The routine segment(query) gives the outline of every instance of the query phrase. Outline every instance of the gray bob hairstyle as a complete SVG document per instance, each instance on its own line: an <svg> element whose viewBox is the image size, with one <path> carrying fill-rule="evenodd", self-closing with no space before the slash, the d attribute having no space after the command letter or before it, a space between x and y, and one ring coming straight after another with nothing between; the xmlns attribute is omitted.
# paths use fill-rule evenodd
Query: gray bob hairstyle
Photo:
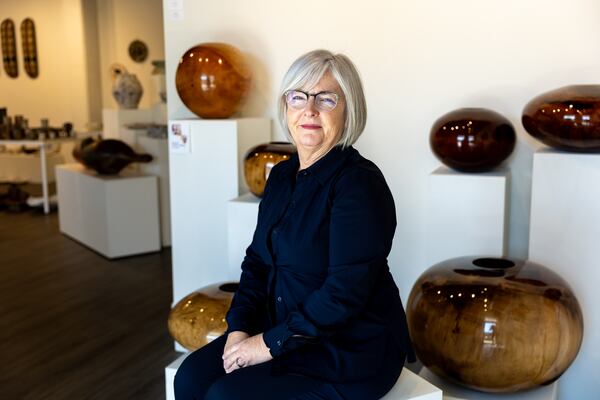
<svg viewBox="0 0 600 400"><path fill-rule="evenodd" d="M306 90L316 85L326 72L330 72L339 84L345 98L346 107L344 111L345 122L343 131L337 145L341 144L345 148L355 143L365 128L367 116L367 108L362 83L357 69L348 57L342 54L335 54L326 50L314 50L299 57L290 67L283 79L279 95L278 113L279 121L290 140L293 142L287 123L287 104L285 98L285 92L289 90Z"/></svg>

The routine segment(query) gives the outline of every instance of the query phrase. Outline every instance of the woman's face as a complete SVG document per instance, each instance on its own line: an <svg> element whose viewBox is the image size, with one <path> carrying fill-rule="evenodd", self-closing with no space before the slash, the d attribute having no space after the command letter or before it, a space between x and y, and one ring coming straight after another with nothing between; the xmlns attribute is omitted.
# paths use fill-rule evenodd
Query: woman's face
<svg viewBox="0 0 600 400"><path fill-rule="evenodd" d="M323 154L331 149L338 141L343 131L345 118L345 100L341 88L331 73L327 72L317 84L311 88L301 88L309 94L314 94L322 92L332 92L338 94L339 97L337 105L332 111L322 111L315 107L315 97L311 96L303 109L298 110L288 106L287 109L287 119L288 127L294 142L299 151L307 151L311 153L318 152Z"/></svg>

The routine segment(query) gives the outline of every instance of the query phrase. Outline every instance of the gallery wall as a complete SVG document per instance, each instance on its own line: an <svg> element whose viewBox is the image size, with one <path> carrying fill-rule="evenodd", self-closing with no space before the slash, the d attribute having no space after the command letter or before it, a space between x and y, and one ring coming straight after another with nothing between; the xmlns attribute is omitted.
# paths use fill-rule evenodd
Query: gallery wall
<svg viewBox="0 0 600 400"><path fill-rule="evenodd" d="M6 18L13 19L16 29L19 78L10 78L0 67L0 106L7 106L10 115L22 114L29 119L30 126L39 126L41 118L50 118L50 125L59 125L66 121L73 122L76 130L98 129L102 119L102 108L118 108L112 96L112 78L109 71L110 65L116 62L123 64L130 72L137 75L145 91L138 106L145 108L155 104L157 95L152 84L151 76L153 68L151 61L164 59L162 0L130 0L126 1L106 0L4 0L0 9L0 22ZM20 22L26 18L33 18L36 30L39 64L39 76L34 79L27 77L23 66L20 31ZM134 63L128 55L128 46L135 38L144 41L149 49L148 59L141 63Z"/></svg>
<svg viewBox="0 0 600 400"><path fill-rule="evenodd" d="M596 82L600 72L600 52L594 51L600 28L596 20L600 10L600 3L592 0L577 0L567 3L554 0L493 0L489 1L457 0L450 3L428 0L416 2L400 1L377 1L352 7L342 0L320 1L308 0L296 5L274 0L255 2L228 0L206 6L200 2L185 1L180 11L171 8L175 2L164 1L165 33L169 118L195 117L178 99L174 84L175 72L179 58L187 49L198 43L216 41L233 44L247 54L255 74L254 88L242 116L275 116L275 100L282 75L293 60L304 52L317 48L325 48L348 54L357 65L363 78L368 102L369 118L365 133L355 145L364 155L376 162L385 174L396 201L398 224L390 265L405 301L413 283L426 266L427 253L435 243L428 243L425 226L428 195L428 174L440 165L430 151L428 137L431 125L442 114L459 107L486 107L498 111L513 122L519 137L517 146L507 165L511 170L510 216L508 255L527 258L532 154L538 144L527 136L519 121L525 103L542 92L567 84ZM282 129L274 122L275 139L283 139Z"/></svg>
<svg viewBox="0 0 600 400"><path fill-rule="evenodd" d="M4 0L0 9L0 21L10 17L15 24L19 74L18 78L10 78L2 68L0 72L0 106L7 106L10 115L22 114L29 120L30 126L40 126L40 118L49 118L51 126L57 126L66 121L74 122L75 129L83 129L87 122L99 114L99 99L98 92L93 90L95 78L88 80L89 70L88 65L98 62L94 48L87 48L84 19L89 17L86 13L85 3L80 0L57 0L53 1L35 0ZM20 31L20 24L26 18L32 18L35 24L39 64L39 76L33 80L26 74L23 65Z"/></svg>
<svg viewBox="0 0 600 400"><path fill-rule="evenodd" d="M112 95L112 78L110 72L110 66L115 63L123 64L129 72L137 76L144 90L139 106L141 108L148 108L157 102L157 94L152 84L151 74L153 69L152 60L164 60L164 38L162 8L162 0L129 0L125 1L111 0L94 0L97 4L100 57L99 67L101 80L102 104L104 108L117 108L117 104ZM133 40L141 40L148 46L148 55L146 60L140 63L135 62L129 57L128 48Z"/></svg>
<svg viewBox="0 0 600 400"><path fill-rule="evenodd" d="M393 249L389 259L391 269L405 302L415 281L428 266L427 257L439 244L429 241L426 229L429 174L441 164L430 152L428 139L431 126L438 117L454 109L465 107L486 107L503 114L514 124L518 135L517 147L505 166L510 169L509 228L507 256L528 258L529 227L533 152L542 146L527 135L520 122L522 109L529 100L543 92L570 84L598 83L600 76L600 53L597 49L597 39L600 35L600 2L593 0L575 0L568 2L553 0L458 0L446 2L432 0L412 1L379 1L352 3L341 0L320 1L308 0L301 2L227 0L210 3L172 0L163 2L167 69L168 111L170 119L196 118L179 100L175 88L175 73L179 59L188 48L203 42L225 42L235 45L247 55L255 75L251 96L240 116L275 118L278 86L284 73L294 59L311 49L322 48L345 53L356 63L362 75L368 102L369 118L365 132L355 146L382 169L395 198L398 223ZM591 398L598 388L587 376L581 384L567 376L558 385L564 398ZM274 139L284 139L282 129L274 122Z"/></svg>

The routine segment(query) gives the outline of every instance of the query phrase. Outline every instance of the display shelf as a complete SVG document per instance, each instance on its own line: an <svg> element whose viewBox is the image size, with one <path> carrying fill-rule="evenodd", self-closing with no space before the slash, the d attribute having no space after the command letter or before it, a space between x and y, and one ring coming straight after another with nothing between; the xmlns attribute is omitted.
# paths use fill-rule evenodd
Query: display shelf
<svg viewBox="0 0 600 400"><path fill-rule="evenodd" d="M427 234L427 263L431 265L450 258L471 255L491 255L500 256L505 255L507 244L507 203L509 180L508 171L501 171L482 173L464 173L453 171L446 167L440 167L429 175L429 193L426 224Z"/></svg>
<svg viewBox="0 0 600 400"><path fill-rule="evenodd" d="M125 129L123 126L130 123L149 123L153 122L153 109L103 109L103 139L119 139L131 145L133 145L131 141L135 136L123 135Z"/></svg>
<svg viewBox="0 0 600 400"><path fill-rule="evenodd" d="M600 280L599 258L600 254L598 243L600 236L600 154L585 154L567 153L552 149L544 148L536 152L533 159L532 192L529 249L529 258L550 268L560 275L568 282L579 301L583 313L584 325L583 341L578 356L566 372L562 375L559 388L559 397L566 399L596 399L600 388L594 372L600 364L600 314L597 310L600 303L600 292L597 287Z"/></svg>
<svg viewBox="0 0 600 400"><path fill-rule="evenodd" d="M513 393L486 393L469 389L449 382L439 377L426 368L423 368L418 375L440 388L443 392L443 399L446 400L558 400L558 382L556 381L549 385L540 387L525 391Z"/></svg>
<svg viewBox="0 0 600 400"><path fill-rule="evenodd" d="M246 251L252 240L257 221L259 204L261 199L251 193L247 193L228 202L228 240L229 280L239 280L241 272L240 267Z"/></svg>
<svg viewBox="0 0 600 400"><path fill-rule="evenodd" d="M105 256L109 258L114 258L152 252L160 250L159 215L158 208L157 177L137 174L123 174L123 176L100 176L78 164L64 164L56 167L56 177L59 206L59 223L60 231Z"/></svg>
<svg viewBox="0 0 600 400"><path fill-rule="evenodd" d="M175 120L168 122L179 124L189 137L186 152L175 152L171 150L169 155L173 269L173 304L186 295L201 287L229 279L228 232L228 201L248 191L243 176L243 159L248 149L257 144L270 141L271 120L264 118L242 118L240 119L214 120L188 119L184 120Z"/></svg>

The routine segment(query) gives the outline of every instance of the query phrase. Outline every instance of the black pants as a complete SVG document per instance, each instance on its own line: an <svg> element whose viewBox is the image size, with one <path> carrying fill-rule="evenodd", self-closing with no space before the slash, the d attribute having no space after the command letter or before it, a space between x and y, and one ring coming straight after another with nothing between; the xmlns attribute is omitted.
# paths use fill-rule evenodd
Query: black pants
<svg viewBox="0 0 600 400"><path fill-rule="evenodd" d="M389 370L373 379L354 383L340 384L332 384L312 378L296 375L279 375L275 376L270 374L271 366L269 362L236 370L230 374L226 374L222 365L222 355L226 340L226 336L222 336L191 354L186 358L178 370L175 379L174 387L176 400L251 400L255 399L266 400L270 399L281 400L289 399L298 400L361 400L378 399L385 395L393 386L397 380L402 369L403 359L397 360Z"/></svg>

